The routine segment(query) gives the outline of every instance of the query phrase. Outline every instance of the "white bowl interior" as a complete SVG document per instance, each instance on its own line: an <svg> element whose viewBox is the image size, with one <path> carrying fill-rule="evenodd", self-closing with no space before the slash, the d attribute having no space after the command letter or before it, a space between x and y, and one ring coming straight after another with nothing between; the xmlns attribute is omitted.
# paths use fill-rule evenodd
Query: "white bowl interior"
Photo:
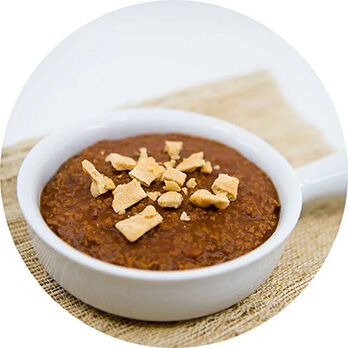
<svg viewBox="0 0 348 348"><path fill-rule="evenodd" d="M256 136L234 125L218 119L189 112L163 109L152 109L135 109L119 110L109 113L98 119L94 125L76 125L70 128L57 131L46 137L33 148L27 156L22 165L18 178L17 191L20 205L25 218L35 232L54 249L77 261L107 272L120 272L127 276L149 276L174 278L184 274L188 276L199 275L199 273L221 271L255 259L270 251L285 240L297 222L300 213L302 202L301 191L293 169L281 155L268 144ZM76 154L86 147L102 139L118 139L143 134L165 133L172 132L201 136L221 142L235 149L266 172L273 182L277 190L281 204L280 220L277 229L270 239L253 251L237 259L218 265L195 270L163 272L136 270L112 265L92 258L74 249L64 242L51 231L45 223L40 213L39 206L40 195L44 186L56 172L64 161Z"/></svg>

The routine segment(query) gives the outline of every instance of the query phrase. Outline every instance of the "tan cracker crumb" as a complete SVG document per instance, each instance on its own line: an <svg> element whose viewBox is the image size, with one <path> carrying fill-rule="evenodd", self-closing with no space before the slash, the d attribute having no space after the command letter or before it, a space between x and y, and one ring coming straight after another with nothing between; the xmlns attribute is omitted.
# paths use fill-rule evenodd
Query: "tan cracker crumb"
<svg viewBox="0 0 348 348"><path fill-rule="evenodd" d="M180 220L185 221L190 221L190 218L185 211L183 211L180 217Z"/></svg>
<svg viewBox="0 0 348 348"><path fill-rule="evenodd" d="M214 205L219 209L226 209L230 203L228 198L223 194L221 194L215 195L210 192L209 191L204 189L200 189L190 196L190 201L195 205L200 207L205 208L209 207L210 205Z"/></svg>
<svg viewBox="0 0 348 348"><path fill-rule="evenodd" d="M197 185L196 179L194 178L192 178L188 180L186 184L187 187L191 189L195 188Z"/></svg>
<svg viewBox="0 0 348 348"><path fill-rule="evenodd" d="M170 167L174 168L176 166L176 162L175 160L172 160L168 161L163 163L163 164L165 167L166 168Z"/></svg>
<svg viewBox="0 0 348 348"><path fill-rule="evenodd" d="M143 147L142 146L139 150L139 155L138 162L142 162L141 161L148 158L147 148Z"/></svg>
<svg viewBox="0 0 348 348"><path fill-rule="evenodd" d="M186 196L188 193L188 189L186 187L182 187L182 190Z"/></svg>
<svg viewBox="0 0 348 348"><path fill-rule="evenodd" d="M152 200L155 201L156 201L161 194L159 191L156 191L152 192L147 192L148 197Z"/></svg>
<svg viewBox="0 0 348 348"><path fill-rule="evenodd" d="M166 180L164 181L165 185L163 187L164 190L167 191L175 191L179 192L181 191L181 187L174 181Z"/></svg>
<svg viewBox="0 0 348 348"><path fill-rule="evenodd" d="M165 170L165 168L161 166L157 163L153 157L148 157L138 162L136 166L133 170L129 172L129 174L132 178L136 179L142 184L148 187L149 187L152 182L157 179L161 178L161 177Z"/></svg>
<svg viewBox="0 0 348 348"><path fill-rule="evenodd" d="M183 142L181 141L165 141L165 146L164 151L168 153L172 160L176 160L180 158L180 153L183 148Z"/></svg>
<svg viewBox="0 0 348 348"><path fill-rule="evenodd" d="M192 154L189 157L184 159L176 168L178 170L185 172L192 172L198 168L203 166L205 162L203 158L204 154L203 152L200 152Z"/></svg>
<svg viewBox="0 0 348 348"><path fill-rule="evenodd" d="M212 190L215 194L222 193L224 194L232 201L236 200L239 182L238 178L229 176L230 175L224 174L219 174L218 178L215 180L212 186Z"/></svg>
<svg viewBox="0 0 348 348"><path fill-rule="evenodd" d="M83 160L82 163L82 168L85 173L89 176L92 181L90 188L90 191L93 197L95 198L102 194L106 193L107 191L115 189L115 185L113 181L109 178L103 174L98 171L91 162L87 160Z"/></svg>
<svg viewBox="0 0 348 348"><path fill-rule="evenodd" d="M106 162L111 162L111 165L118 171L131 170L135 167L137 163L136 162L133 158L125 156L115 153L110 153L105 159Z"/></svg>
<svg viewBox="0 0 348 348"><path fill-rule="evenodd" d="M162 223L163 219L162 217L156 210L153 205L149 205L141 212L129 218L116 223L115 227L131 242L135 241L147 232L158 225L158 224Z"/></svg>
<svg viewBox="0 0 348 348"><path fill-rule="evenodd" d="M172 208L178 208L181 204L183 200L183 198L181 194L177 192L171 191L170 191L163 194L159 197L157 201L158 203L161 207Z"/></svg>
<svg viewBox="0 0 348 348"><path fill-rule="evenodd" d="M210 161L206 161L203 166L202 166L200 171L205 174L211 174L213 170L212 166Z"/></svg>
<svg viewBox="0 0 348 348"><path fill-rule="evenodd" d="M137 180L133 179L132 181L126 184L119 184L113 192L114 198L112 204L112 206L115 212L118 213L126 209L135 204L147 196L145 192L142 188L140 184Z"/></svg>
<svg viewBox="0 0 348 348"><path fill-rule="evenodd" d="M174 168L168 167L164 172L162 176L161 180L167 180L174 181L180 186L182 186L184 183L186 179L187 175L184 173Z"/></svg>

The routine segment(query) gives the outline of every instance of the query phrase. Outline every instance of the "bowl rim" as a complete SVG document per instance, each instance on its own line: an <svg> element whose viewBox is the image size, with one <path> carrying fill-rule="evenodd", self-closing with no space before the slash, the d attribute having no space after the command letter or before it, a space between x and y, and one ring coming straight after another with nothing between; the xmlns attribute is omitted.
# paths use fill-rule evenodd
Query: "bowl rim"
<svg viewBox="0 0 348 348"><path fill-rule="evenodd" d="M56 252L72 261L92 270L123 278L128 278L149 281L177 281L209 277L233 271L255 262L269 254L283 244L297 223L302 207L302 195L299 183L294 170L281 154L270 145L256 135L241 128L229 122L213 117L187 111L159 108L137 108L131 109L114 110L112 114L116 117L110 119L110 112L93 123L86 124L76 123L71 127L72 134L80 132L84 129L94 129L105 126L107 122L138 121L146 115L150 117L160 117L163 121L163 112L174 122L180 119L180 123L185 118L190 117L190 122L214 124L214 129L236 132L248 138L258 145L263 147L284 171L287 179L286 185L288 186L287 192L293 205L291 212L285 212L285 216L281 217L276 229L270 238L258 247L246 254L235 259L215 265L194 269L166 271L146 270L126 267L113 264L94 258L74 248L57 236L46 224L40 213L35 197L29 197L27 188L31 178L35 175L31 169L32 162L36 164L41 152L46 150L49 143L62 136L66 136L66 129L57 130L43 138L29 152L21 165L17 180L17 194L20 207L26 221L35 234ZM154 127L153 134L158 133ZM274 182L277 192L278 188Z"/></svg>

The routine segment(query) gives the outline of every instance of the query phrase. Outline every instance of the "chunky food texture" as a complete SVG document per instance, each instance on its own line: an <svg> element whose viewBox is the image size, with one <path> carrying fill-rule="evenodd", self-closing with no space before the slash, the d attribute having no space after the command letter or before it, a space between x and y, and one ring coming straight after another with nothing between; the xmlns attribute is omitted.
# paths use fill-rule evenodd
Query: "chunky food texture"
<svg viewBox="0 0 348 348"><path fill-rule="evenodd" d="M90 191L93 197L98 197L98 196L103 194L110 190L114 190L115 186L114 182L109 178L97 170L96 169L92 163L87 160L83 160L82 163L82 168L85 173L89 176L91 180Z"/></svg>
<svg viewBox="0 0 348 348"><path fill-rule="evenodd" d="M162 222L163 220L162 216L160 215L152 205L149 205L141 212L127 219L120 221L116 224L116 228L131 242L134 242L144 234Z"/></svg>
<svg viewBox="0 0 348 348"><path fill-rule="evenodd" d="M41 213L49 227L60 237L75 248L95 258L121 266L152 270L181 270L209 266L227 261L246 254L260 245L270 237L277 227L280 209L277 193L271 181L264 172L237 152L227 146L211 140L179 134L154 134L116 140L101 141L87 148L80 153L66 161L44 188L41 197ZM180 192L164 190L166 183L161 178L169 167L186 173L185 183L181 185L171 177L170 182L174 182L181 188ZM135 168L121 170L123 161L121 157L119 171L105 158L112 153L135 160L126 162L136 164ZM180 159L173 161L165 149L165 141L182 142L183 146L179 153ZM239 180L237 199L233 201L232 186L224 180L228 189L217 181L220 173ZM192 197L199 197L201 189L205 195L213 196L214 203L204 208L195 205L192 201ZM162 207L158 201L167 193L177 196L171 204L179 207ZM82 160L88 160L100 175L91 176L92 171L84 173L81 169ZM91 194L91 179L95 186L101 177L103 182L94 198ZM123 185L129 185L133 186L125 200L122 199ZM191 179L195 179L196 186L187 190L186 183ZM124 202L122 206L112 202L116 193L121 195L117 202ZM129 173L138 168L132 178ZM145 160L145 165L138 167ZM209 175L210 167L214 168Z"/></svg>
<svg viewBox="0 0 348 348"><path fill-rule="evenodd" d="M160 206L164 208L173 208L177 209L181 204L183 200L183 198L181 194L177 192L173 191L170 191L163 194L159 197L157 201Z"/></svg>

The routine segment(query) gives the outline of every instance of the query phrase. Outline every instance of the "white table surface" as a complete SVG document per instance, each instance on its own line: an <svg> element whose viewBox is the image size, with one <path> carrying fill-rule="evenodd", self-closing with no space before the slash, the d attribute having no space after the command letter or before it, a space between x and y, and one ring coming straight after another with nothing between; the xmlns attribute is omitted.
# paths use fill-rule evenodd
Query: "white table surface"
<svg viewBox="0 0 348 348"><path fill-rule="evenodd" d="M344 148L343 138L337 116L327 93L317 77L300 55L274 33L247 17L215 6L184 2L158 2L129 7L106 15L90 23L74 33L56 47L42 62L34 72L25 86L15 106L7 128L4 145L8 146L28 137L46 134L59 127L69 127L72 121L94 118L96 114L112 109L116 106L164 94L179 89L215 79L238 75L261 69L268 69L279 84L286 99L310 122L321 128L329 141L337 148Z"/></svg>

